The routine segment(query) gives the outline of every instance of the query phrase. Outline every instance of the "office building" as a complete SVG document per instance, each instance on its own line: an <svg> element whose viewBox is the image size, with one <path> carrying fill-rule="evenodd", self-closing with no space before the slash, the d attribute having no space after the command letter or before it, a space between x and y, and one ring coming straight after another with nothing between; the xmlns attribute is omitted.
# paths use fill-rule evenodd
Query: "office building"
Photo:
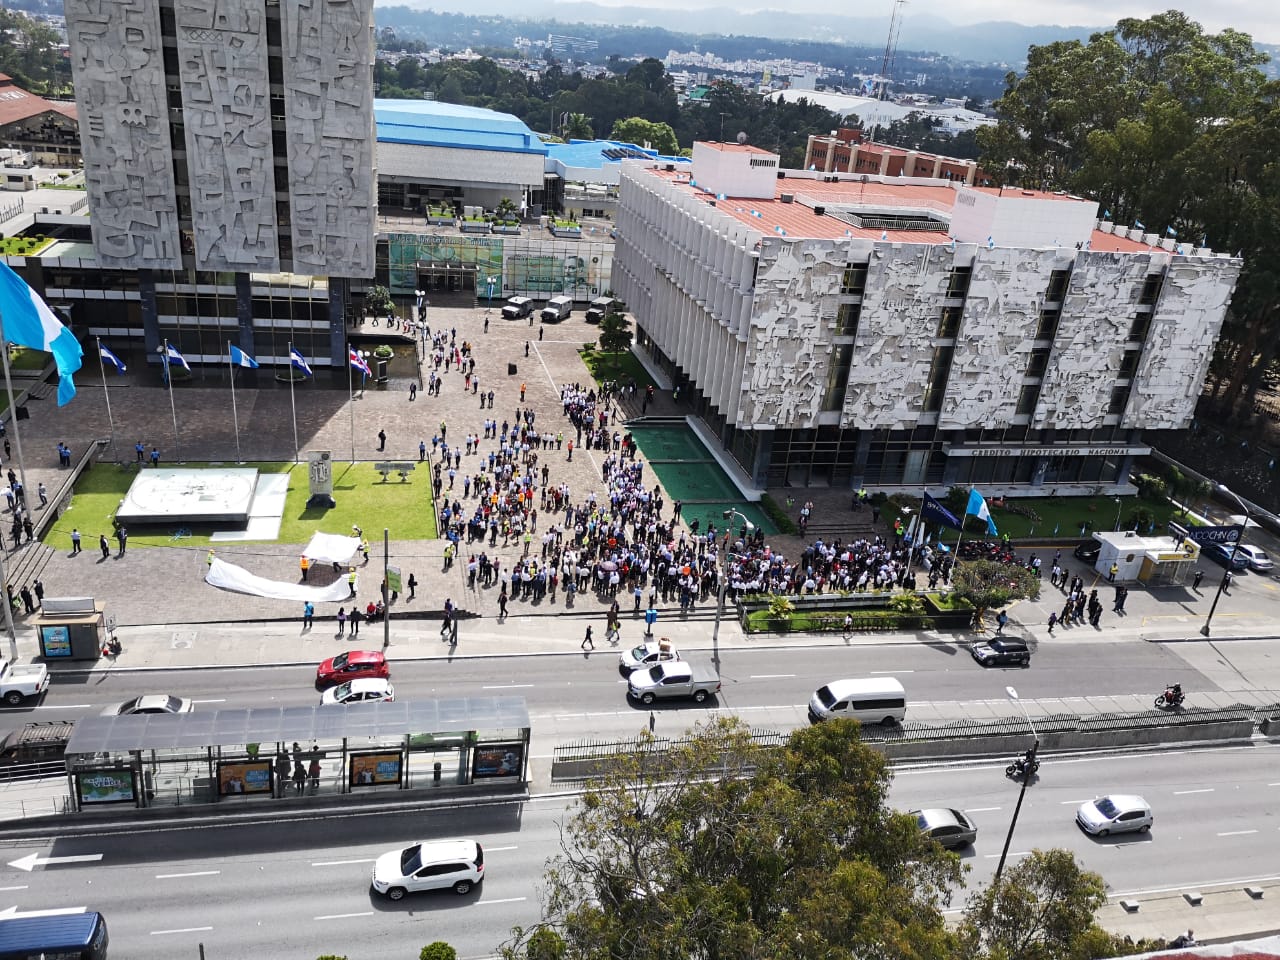
<svg viewBox="0 0 1280 960"><path fill-rule="evenodd" d="M1240 260L1099 220L1097 203L1064 195L986 188L930 178L855 176L779 169L777 155L750 145L697 143L691 172L652 161L623 164L612 285L636 320L639 352L680 391L710 442L727 452L747 486L917 489L975 483L990 491L1068 493L1125 492L1132 458L1148 451L1147 436L1189 424L1240 267Z"/></svg>

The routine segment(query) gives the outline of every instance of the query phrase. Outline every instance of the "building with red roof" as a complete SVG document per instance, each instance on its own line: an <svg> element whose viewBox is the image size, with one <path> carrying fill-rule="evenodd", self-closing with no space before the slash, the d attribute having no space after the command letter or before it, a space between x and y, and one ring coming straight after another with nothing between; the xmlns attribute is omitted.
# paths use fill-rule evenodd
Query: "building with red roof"
<svg viewBox="0 0 1280 960"><path fill-rule="evenodd" d="M775 153L742 144L696 143L691 168L639 160L623 165L612 285L637 320L637 340L648 363L670 382L740 467L742 486L757 489L778 486L913 489L979 484L985 493L1095 494L1100 486L1127 493L1131 460L1149 450L1144 434L1188 425L1241 266L1237 259L1100 219L1096 202L1064 194L970 185L959 179L783 170Z"/></svg>
<svg viewBox="0 0 1280 960"><path fill-rule="evenodd" d="M79 166L80 162L80 138L75 104L70 102L50 101L29 92L20 87L7 75L0 73L0 145L29 154L34 165L61 167Z"/></svg>

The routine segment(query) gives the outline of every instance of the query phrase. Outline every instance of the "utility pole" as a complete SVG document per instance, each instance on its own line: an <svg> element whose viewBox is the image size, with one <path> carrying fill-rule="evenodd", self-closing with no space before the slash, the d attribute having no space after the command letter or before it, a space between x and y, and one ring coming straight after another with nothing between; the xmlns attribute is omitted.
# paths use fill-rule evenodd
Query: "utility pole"
<svg viewBox="0 0 1280 960"><path fill-rule="evenodd" d="M389 529L384 527L384 575L382 583L382 589L384 609L384 632L383 645L384 651L389 645L389 627L391 611L391 592L389 586Z"/></svg>

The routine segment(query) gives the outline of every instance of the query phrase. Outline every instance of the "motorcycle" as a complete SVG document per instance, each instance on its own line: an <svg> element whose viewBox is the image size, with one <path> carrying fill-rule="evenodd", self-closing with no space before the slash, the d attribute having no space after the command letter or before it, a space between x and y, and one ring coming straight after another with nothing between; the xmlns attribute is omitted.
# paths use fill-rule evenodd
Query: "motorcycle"
<svg viewBox="0 0 1280 960"><path fill-rule="evenodd" d="M1009 764L1006 768L1005 772L1006 776L1012 778L1021 777L1025 778L1035 775L1038 771L1040 767L1040 761L1036 759L1029 761L1024 757L1019 757Z"/></svg>
<svg viewBox="0 0 1280 960"><path fill-rule="evenodd" d="M1166 709L1181 706L1185 698L1185 694L1178 687L1169 687L1156 698L1153 705L1158 709Z"/></svg>

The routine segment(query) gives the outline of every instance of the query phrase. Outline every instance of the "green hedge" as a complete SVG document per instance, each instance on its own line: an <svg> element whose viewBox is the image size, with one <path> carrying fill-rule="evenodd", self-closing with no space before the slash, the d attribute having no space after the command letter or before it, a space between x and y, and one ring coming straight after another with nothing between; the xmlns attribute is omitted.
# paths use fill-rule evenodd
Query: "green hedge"
<svg viewBox="0 0 1280 960"><path fill-rule="evenodd" d="M780 532L786 535L797 535L799 531L797 524L793 521L782 507L768 494L764 494L761 498L759 504Z"/></svg>

